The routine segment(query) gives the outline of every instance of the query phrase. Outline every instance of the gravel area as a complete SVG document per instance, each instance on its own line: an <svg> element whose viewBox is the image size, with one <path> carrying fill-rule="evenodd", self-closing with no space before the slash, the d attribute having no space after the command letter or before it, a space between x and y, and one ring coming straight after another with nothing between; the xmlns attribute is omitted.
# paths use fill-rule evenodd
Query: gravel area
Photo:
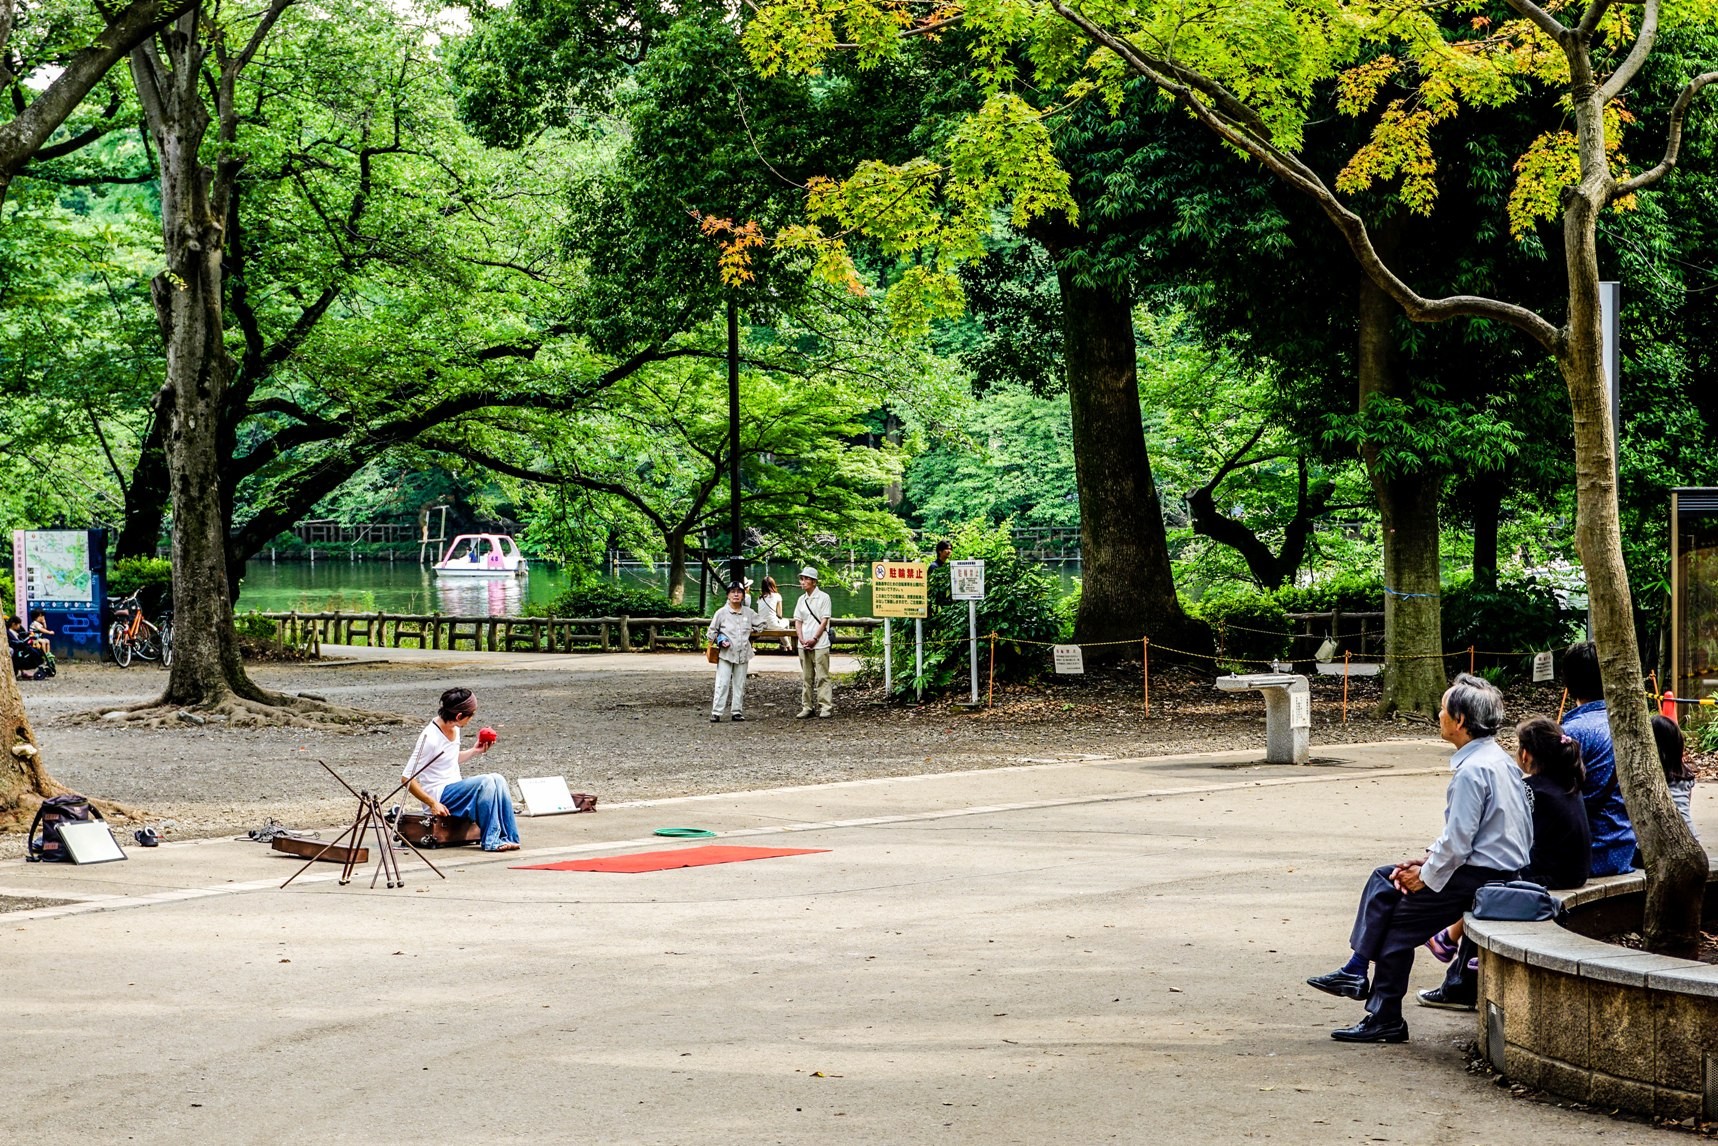
<svg viewBox="0 0 1718 1146"><path fill-rule="evenodd" d="M1257 694L1218 694L1208 674L1153 668L1151 717L1143 716L1138 667L997 690L995 708L973 712L948 702L919 706L887 704L876 686L839 684L834 719L795 721L799 682L791 673L753 673L744 724L708 722L710 671L688 660L685 670L597 671L567 667L472 671L471 667L362 663L253 666L253 675L263 686L396 715L404 722L347 732L183 726L153 730L91 722L90 710L153 699L164 678L154 666L69 665L54 680L22 684L50 773L75 791L126 806L169 839L243 833L273 818L293 828L323 828L350 820L352 799L316 762L325 761L354 785L387 793L441 689L460 683L476 690L481 706L477 724L495 727L501 739L484 767L510 776L565 775L571 788L615 801L1012 765L1018 762L1230 750L1264 746L1264 707ZM1365 711L1376 695L1376 682L1353 683L1347 724L1341 722L1341 680L1314 677L1314 746L1437 735L1426 720L1373 720ZM0 855L18 855L23 839L16 832L0 835ZM122 841L138 824L117 822Z"/></svg>

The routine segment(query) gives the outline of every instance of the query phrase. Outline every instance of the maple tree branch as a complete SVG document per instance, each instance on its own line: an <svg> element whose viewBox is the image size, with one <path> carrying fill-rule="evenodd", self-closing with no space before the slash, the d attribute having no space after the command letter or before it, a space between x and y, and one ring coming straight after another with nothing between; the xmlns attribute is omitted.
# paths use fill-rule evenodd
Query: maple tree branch
<svg viewBox="0 0 1718 1146"><path fill-rule="evenodd" d="M1543 8L1531 0L1505 0L1506 4L1519 15L1531 21L1561 46L1565 44L1565 40L1571 30Z"/></svg>
<svg viewBox="0 0 1718 1146"><path fill-rule="evenodd" d="M1667 144L1663 159L1655 166L1613 187L1610 197L1611 201L1631 194L1656 182L1678 164L1682 133L1687 110L1693 99L1702 89L1718 80L1718 71L1704 73L1690 80L1678 97L1671 111L1668 132Z"/></svg>
<svg viewBox="0 0 1718 1146"><path fill-rule="evenodd" d="M1646 0L1641 26L1628 55L1599 89L1599 99L1602 107L1621 94L1650 54L1656 41L1659 16L1660 0ZM1595 9L1606 7L1604 3L1594 4ZM1583 19L1582 28L1586 29L1587 21Z"/></svg>
<svg viewBox="0 0 1718 1146"><path fill-rule="evenodd" d="M1223 101L1206 102L1195 87L1156 67L1124 38L1100 26L1061 0L1051 0L1052 8L1082 30L1092 40L1116 53L1128 66L1182 104L1213 132L1269 169L1283 181L1313 199L1342 236L1364 273L1415 322L1437 322L1464 316L1497 320L1521 330L1549 353L1556 353L1564 334L1536 312L1520 306L1481 296L1457 295L1432 300L1419 295L1391 270L1375 249L1365 222L1341 202L1314 170L1297 157L1277 147L1252 129L1249 120L1237 120L1224 109L1241 101L1225 91ZM1215 82L1201 76L1205 84L1223 90ZM1512 5L1526 0L1509 0Z"/></svg>

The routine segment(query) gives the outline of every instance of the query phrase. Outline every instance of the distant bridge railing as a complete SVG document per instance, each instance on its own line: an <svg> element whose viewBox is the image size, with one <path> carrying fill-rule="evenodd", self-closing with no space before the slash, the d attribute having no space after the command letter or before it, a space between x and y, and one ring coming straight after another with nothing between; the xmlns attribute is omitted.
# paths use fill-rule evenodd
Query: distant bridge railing
<svg viewBox="0 0 1718 1146"><path fill-rule="evenodd" d="M702 651L709 621L702 617L511 617L330 612L304 613L294 612L258 614L277 623L276 641L278 646L317 654L322 644L457 651L565 653L569 652ZM882 627L882 621L874 618L834 618L832 645L849 649L864 642L870 630ZM759 650L769 652L779 638L798 648L790 631L772 630L758 641Z"/></svg>

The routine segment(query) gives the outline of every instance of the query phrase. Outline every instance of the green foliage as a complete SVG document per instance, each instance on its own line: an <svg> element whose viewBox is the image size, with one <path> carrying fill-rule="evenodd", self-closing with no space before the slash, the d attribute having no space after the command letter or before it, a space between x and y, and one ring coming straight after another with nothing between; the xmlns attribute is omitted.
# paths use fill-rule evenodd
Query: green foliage
<svg viewBox="0 0 1718 1146"><path fill-rule="evenodd" d="M1269 593L1250 585L1230 584L1208 591L1199 601L1187 605L1190 616L1207 624L1214 630L1223 656L1238 661L1264 661L1278 658L1288 653L1291 641L1291 624L1278 594Z"/></svg>
<svg viewBox="0 0 1718 1146"><path fill-rule="evenodd" d="M1707 722L1692 730L1692 737L1699 751L1706 753L1718 753L1718 719Z"/></svg>
<svg viewBox="0 0 1718 1146"><path fill-rule="evenodd" d="M1287 613L1339 611L1347 612L1381 611L1384 607L1384 587L1380 575L1370 572L1340 572L1333 576L1323 578L1304 586L1288 586L1277 592L1276 598Z"/></svg>
<svg viewBox="0 0 1718 1146"><path fill-rule="evenodd" d="M1011 539L1011 523L978 519L956 526L949 534L956 559L984 559L986 599L978 603L978 631L980 635L981 679L988 670L988 633L995 632L999 637L1047 643L1058 641L1062 627L1056 600L1056 580L1039 565L1019 558ZM924 627L925 653L922 687L927 695L959 691L968 671L968 604L950 601L949 571L932 568L927 576L931 605ZM1000 638L995 646L997 679L1026 679L1040 674L1048 662L1048 649L1039 645L1014 645ZM896 622L893 654L895 697L914 696L912 623ZM880 629L870 637L863 653L871 670L881 673L882 635Z"/></svg>
<svg viewBox="0 0 1718 1146"><path fill-rule="evenodd" d="M278 623L263 616L257 611L235 614L234 622L236 631L241 640L260 642L272 641L276 638L279 627Z"/></svg>
<svg viewBox="0 0 1718 1146"><path fill-rule="evenodd" d="M0 573L0 614L10 616L15 608L15 586L13 578L9 572Z"/></svg>
<svg viewBox="0 0 1718 1146"><path fill-rule="evenodd" d="M1539 579L1529 578L1502 582L1496 591L1479 590L1466 580L1444 587L1441 610L1444 648L1451 653L1474 646L1479 653L1530 653L1563 647L1581 633L1581 613L1562 608L1552 587ZM1489 657L1481 655L1475 662L1518 677L1531 672L1531 656Z"/></svg>
<svg viewBox="0 0 1718 1146"><path fill-rule="evenodd" d="M172 568L170 560L152 557L121 558L111 563L108 569L107 590L110 595L126 596L135 591L147 589L169 589L172 581Z"/></svg>
<svg viewBox="0 0 1718 1146"><path fill-rule="evenodd" d="M560 617L584 617L629 616L646 617L694 616L700 613L695 603L673 603L657 589L632 586L593 577L571 585L546 605L531 609L533 615Z"/></svg>
<svg viewBox="0 0 1718 1146"><path fill-rule="evenodd" d="M980 400L961 403L941 437L908 463L903 489L911 512L926 533L938 533L978 517L996 523L1009 519L1019 528L1078 528L1080 517L1073 458L1071 418L1065 397L1037 397L1018 384L993 386Z"/></svg>

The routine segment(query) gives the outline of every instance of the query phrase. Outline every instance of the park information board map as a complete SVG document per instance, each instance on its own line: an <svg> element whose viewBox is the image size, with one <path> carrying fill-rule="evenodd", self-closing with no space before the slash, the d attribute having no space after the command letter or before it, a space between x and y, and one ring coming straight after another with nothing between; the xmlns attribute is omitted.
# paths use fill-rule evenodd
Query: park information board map
<svg viewBox="0 0 1718 1146"><path fill-rule="evenodd" d="M55 530L51 531L18 531L14 536L14 552L21 555L22 576L17 579L16 590L21 599L27 598L31 607L63 610L90 607L94 602L94 582L91 565L89 532L82 530Z"/></svg>
<svg viewBox="0 0 1718 1146"><path fill-rule="evenodd" d="M872 599L875 616L886 618L911 618L922 619L928 616L928 593L925 564L921 562L878 561L873 563Z"/></svg>

